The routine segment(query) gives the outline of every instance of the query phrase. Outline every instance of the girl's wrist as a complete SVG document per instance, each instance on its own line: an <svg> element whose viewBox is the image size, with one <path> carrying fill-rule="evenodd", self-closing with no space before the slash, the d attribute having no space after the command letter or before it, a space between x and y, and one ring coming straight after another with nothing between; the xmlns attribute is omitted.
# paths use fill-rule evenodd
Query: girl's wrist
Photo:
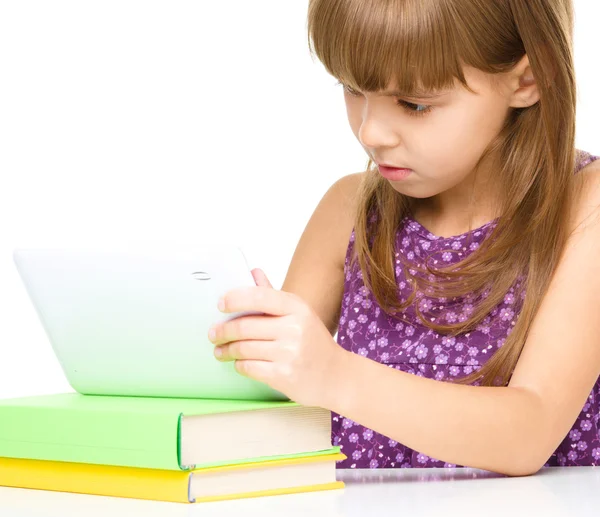
<svg viewBox="0 0 600 517"><path fill-rule="evenodd" d="M355 382L351 382L355 377L353 370L355 365L353 360L358 356L344 349L336 343L336 349L330 364L327 374L327 382L323 394L323 401L321 406L332 411L342 414L349 406L351 399L355 398L352 392Z"/></svg>

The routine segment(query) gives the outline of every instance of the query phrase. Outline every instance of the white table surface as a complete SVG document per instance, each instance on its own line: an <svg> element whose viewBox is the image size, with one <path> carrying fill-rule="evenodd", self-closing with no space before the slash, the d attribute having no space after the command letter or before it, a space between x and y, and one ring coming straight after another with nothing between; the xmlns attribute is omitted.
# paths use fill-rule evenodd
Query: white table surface
<svg viewBox="0 0 600 517"><path fill-rule="evenodd" d="M345 489L326 492L265 497L232 501L193 504L169 503L119 498L0 487L0 517L101 517L139 516L147 517L212 516L227 517L308 515L377 517L382 516L429 516L538 517L568 516L573 517L600 516L600 467L565 467L543 469L534 476L511 478L476 469L409 469L337 470L337 478L347 483Z"/></svg>

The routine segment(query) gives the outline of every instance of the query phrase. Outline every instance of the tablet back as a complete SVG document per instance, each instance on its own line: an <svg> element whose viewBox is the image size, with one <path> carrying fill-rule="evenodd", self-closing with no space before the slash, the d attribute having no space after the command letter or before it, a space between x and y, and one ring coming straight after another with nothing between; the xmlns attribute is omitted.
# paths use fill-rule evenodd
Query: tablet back
<svg viewBox="0 0 600 517"><path fill-rule="evenodd" d="M213 323L241 315L221 313L217 308L218 298L232 288L256 285L241 248L221 248L187 252L168 250L107 251L74 249L15 249L12 255L25 287L71 387L83 394L266 400L287 398L266 385L242 376L235 371L233 362L220 362L213 356L214 346L207 338L208 329Z"/></svg>

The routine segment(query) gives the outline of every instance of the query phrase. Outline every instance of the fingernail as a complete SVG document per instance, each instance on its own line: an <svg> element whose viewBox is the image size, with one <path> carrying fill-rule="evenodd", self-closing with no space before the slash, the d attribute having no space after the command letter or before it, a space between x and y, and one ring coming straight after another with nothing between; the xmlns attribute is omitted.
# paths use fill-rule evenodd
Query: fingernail
<svg viewBox="0 0 600 517"><path fill-rule="evenodd" d="M224 297L221 297L218 301L218 308L221 312L222 311L225 309L225 302Z"/></svg>
<svg viewBox="0 0 600 517"><path fill-rule="evenodd" d="M221 357L222 355L222 349L220 347L216 347L214 353L217 358Z"/></svg>
<svg viewBox="0 0 600 517"><path fill-rule="evenodd" d="M208 336L211 341L215 339L216 335L216 331L214 327L212 327L209 331Z"/></svg>

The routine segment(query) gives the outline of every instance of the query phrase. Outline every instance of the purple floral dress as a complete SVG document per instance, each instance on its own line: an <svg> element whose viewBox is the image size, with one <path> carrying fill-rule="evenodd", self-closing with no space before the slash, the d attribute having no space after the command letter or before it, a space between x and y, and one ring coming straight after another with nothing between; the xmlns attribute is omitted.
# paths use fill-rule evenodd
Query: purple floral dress
<svg viewBox="0 0 600 517"><path fill-rule="evenodd" d="M350 270L349 263L355 235L352 231L345 259L345 281L337 339L340 346L347 350L408 373L442 381L471 373L473 369L483 364L502 345L518 316L523 299L514 295L516 284L505 296L503 302L493 309L474 331L453 337L444 336L422 326L411 305L404 313L405 324L390 317L381 309L365 285L358 263ZM421 453L333 412L332 417L332 444L340 446L347 459L338 462L337 468L374 468L457 467ZM422 265L426 255L438 251L436 258L446 264L454 263L477 248L496 221L492 221L472 231L454 237L440 237L432 234L414 219L406 217L398 230L396 246L396 258L401 253L411 262ZM570 432L548 460L545 466L579 466L600 465L600 379L595 385ZM449 322L464 321L472 310L472 297L468 297L458 303L442 298L438 299L438 316ZM411 292L399 260L396 260L396 276L400 295L404 298ZM576 172L599 157L579 150ZM435 300L420 293L416 300L422 310L429 310ZM457 253L442 252L449 248Z"/></svg>

